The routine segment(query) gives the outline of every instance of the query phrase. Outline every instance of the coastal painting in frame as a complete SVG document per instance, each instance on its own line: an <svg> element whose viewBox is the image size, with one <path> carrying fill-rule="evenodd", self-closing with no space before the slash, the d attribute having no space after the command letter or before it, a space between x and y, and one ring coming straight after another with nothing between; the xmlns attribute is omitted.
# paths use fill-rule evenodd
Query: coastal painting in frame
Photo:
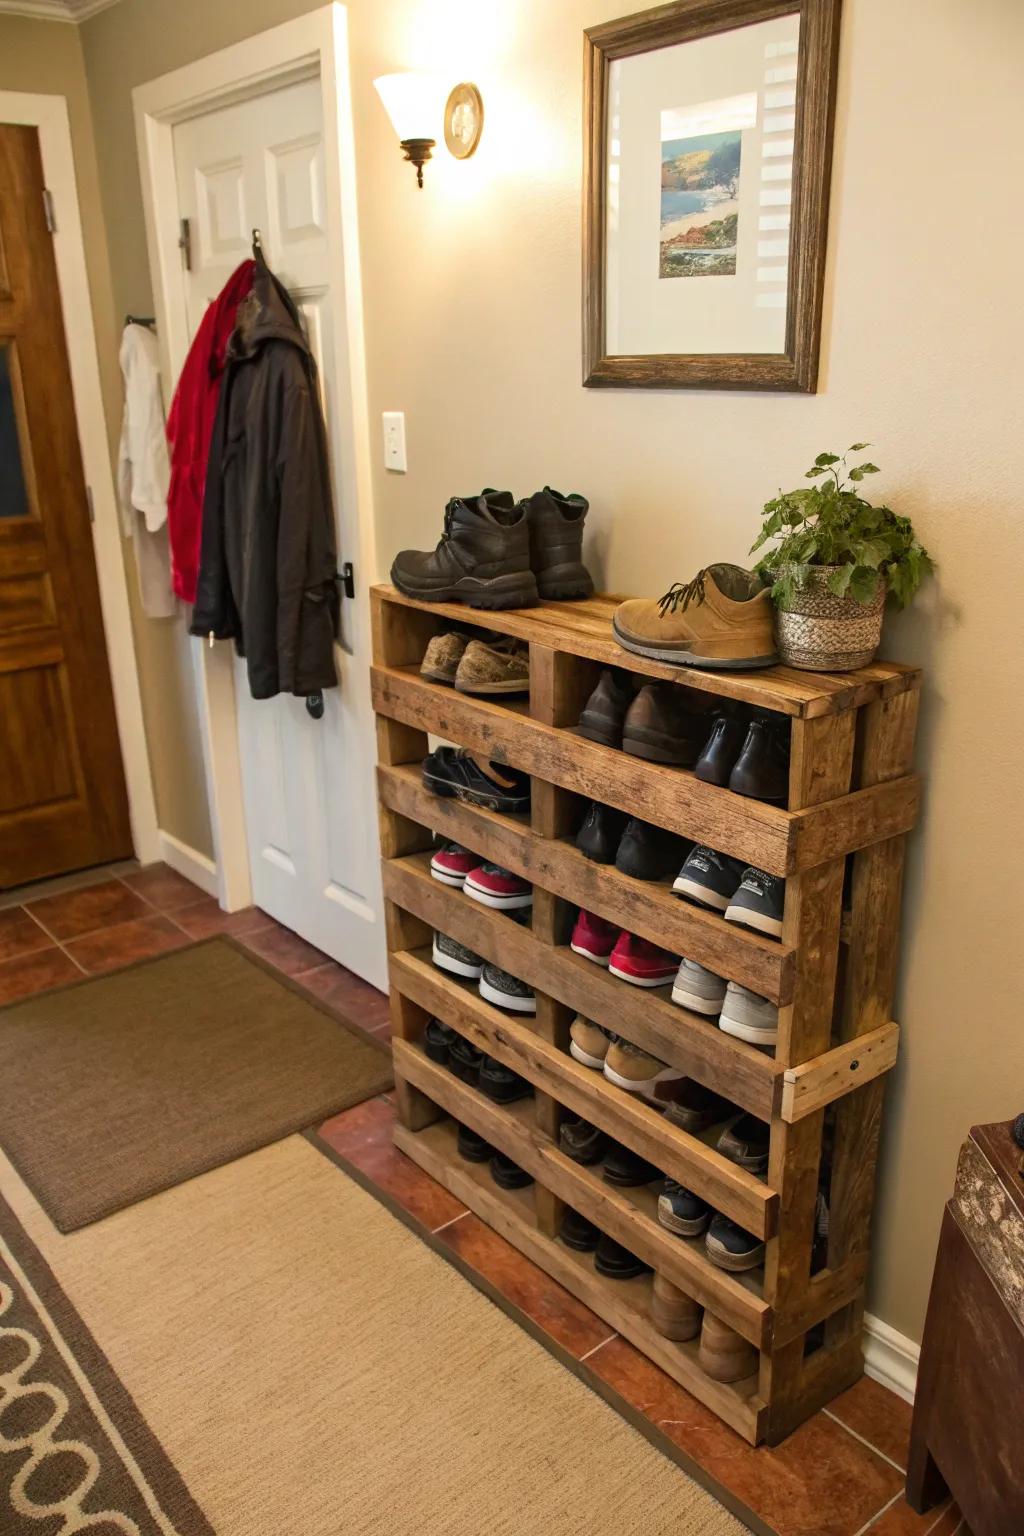
<svg viewBox="0 0 1024 1536"><path fill-rule="evenodd" d="M678 4L591 29L586 34L587 113L584 260L584 383L590 385L813 390L816 386L840 0L794 0L789 7L767 0L738 0L726 9L716 0L679 0ZM731 23L721 28L723 8Z"/></svg>

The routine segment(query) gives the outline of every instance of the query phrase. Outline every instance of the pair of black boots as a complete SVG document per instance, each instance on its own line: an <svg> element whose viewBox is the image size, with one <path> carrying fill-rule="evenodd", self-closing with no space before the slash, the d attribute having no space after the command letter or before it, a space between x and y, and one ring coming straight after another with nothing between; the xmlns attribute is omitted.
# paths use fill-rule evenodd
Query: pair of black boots
<svg viewBox="0 0 1024 1536"><path fill-rule="evenodd" d="M460 1156L466 1161L474 1163L488 1162L492 1178L497 1186L507 1190L526 1188L533 1183L533 1178L506 1154L492 1147L485 1138L468 1126L457 1122L457 1148Z"/></svg>
<svg viewBox="0 0 1024 1536"><path fill-rule="evenodd" d="M593 1252L595 1269L605 1277L617 1279L630 1279L646 1272L649 1266L574 1209L566 1207L557 1233L564 1245L577 1252Z"/></svg>
<svg viewBox="0 0 1024 1536"><path fill-rule="evenodd" d="M695 776L704 782L727 788L743 796L784 803L788 798L790 754L789 723L780 716L761 711L751 713L738 709L732 712L723 711L717 715L708 738L694 768Z"/></svg>
<svg viewBox="0 0 1024 1536"><path fill-rule="evenodd" d="M401 551L390 569L392 582L404 595L428 602L464 602L471 606L495 610L530 606L539 601L587 598L593 593L593 582L582 561L583 527L589 504L585 497L574 493L566 495L548 487L517 503L511 492L486 489L477 497L452 497L446 508L443 535L434 551Z"/></svg>
<svg viewBox="0 0 1024 1536"><path fill-rule="evenodd" d="M619 871L636 879L652 881L659 880L678 869L692 845L688 840L593 800L576 836L576 847L592 862L614 865Z"/></svg>

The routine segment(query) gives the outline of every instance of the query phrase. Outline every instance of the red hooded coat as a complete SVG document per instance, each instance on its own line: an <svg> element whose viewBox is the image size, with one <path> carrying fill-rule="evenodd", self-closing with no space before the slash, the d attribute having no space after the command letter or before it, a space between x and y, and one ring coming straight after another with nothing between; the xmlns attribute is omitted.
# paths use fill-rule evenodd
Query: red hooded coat
<svg viewBox="0 0 1024 1536"><path fill-rule="evenodd" d="M207 464L228 340L234 330L238 305L251 289L256 264L249 258L236 269L216 299L208 307L191 346L176 388L166 426L170 457L170 484L167 499L167 517L170 544L173 591L188 604L195 604L202 528L202 512Z"/></svg>

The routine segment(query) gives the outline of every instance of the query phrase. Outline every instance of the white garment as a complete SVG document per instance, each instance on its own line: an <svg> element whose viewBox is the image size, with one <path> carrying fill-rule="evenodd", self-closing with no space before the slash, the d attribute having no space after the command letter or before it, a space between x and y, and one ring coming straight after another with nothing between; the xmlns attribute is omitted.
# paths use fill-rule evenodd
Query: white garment
<svg viewBox="0 0 1024 1536"><path fill-rule="evenodd" d="M150 329L131 322L124 329L120 351L120 363L125 385L125 400L118 463L118 492L125 536L133 540L142 606L147 616L154 618L172 617L178 610L171 584L166 502L170 476L160 384L157 341Z"/></svg>

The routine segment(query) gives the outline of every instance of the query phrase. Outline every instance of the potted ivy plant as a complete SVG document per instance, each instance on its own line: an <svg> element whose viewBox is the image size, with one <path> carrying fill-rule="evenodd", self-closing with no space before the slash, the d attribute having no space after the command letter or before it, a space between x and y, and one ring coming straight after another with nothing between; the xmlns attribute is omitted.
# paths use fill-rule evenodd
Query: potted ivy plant
<svg viewBox="0 0 1024 1536"><path fill-rule="evenodd" d="M772 586L779 655L786 664L806 670L845 671L869 664L879 646L885 601L900 609L909 603L933 565L915 533L911 521L865 499L858 489L867 476L880 472L870 460L848 465L849 455L859 454L870 445L856 442L842 455L821 452L804 477L819 483L785 492L765 504L763 525L751 553L770 545L755 569Z"/></svg>

